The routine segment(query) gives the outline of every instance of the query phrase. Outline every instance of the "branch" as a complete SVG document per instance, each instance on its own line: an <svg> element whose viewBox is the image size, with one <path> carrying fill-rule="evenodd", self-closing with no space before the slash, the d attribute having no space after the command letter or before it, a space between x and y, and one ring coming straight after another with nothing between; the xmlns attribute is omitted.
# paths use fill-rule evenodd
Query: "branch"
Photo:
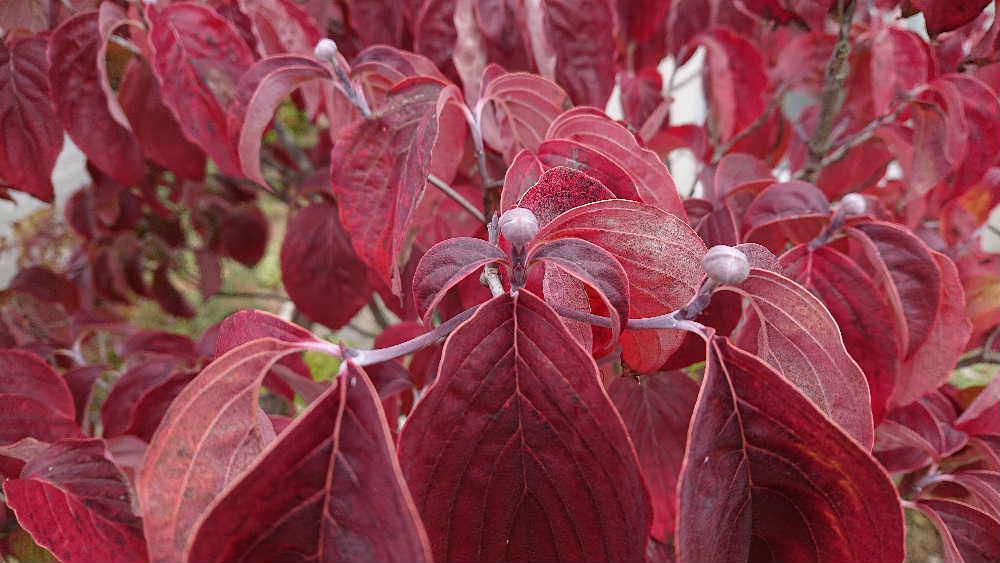
<svg viewBox="0 0 1000 563"><path fill-rule="evenodd" d="M729 141L718 146L714 152L711 161L712 164L717 164L721 158L733 148L738 143L752 134L765 124L778 106L780 106L784 93L784 87L780 87L775 93L769 102L765 110L754 122L732 137Z"/></svg>
<svg viewBox="0 0 1000 563"><path fill-rule="evenodd" d="M447 195L480 222L485 223L487 222L485 215L451 186L433 174L428 174L427 178L430 183Z"/></svg>
<svg viewBox="0 0 1000 563"><path fill-rule="evenodd" d="M824 86L821 95L821 107L817 127L808 143L809 157L802 176L808 181L814 182L820 170L820 165L830 146L834 119L842 107L845 96L845 85L850 73L850 55L852 47L850 41L850 31L855 5L855 0L838 0L839 28L838 37L826 69Z"/></svg>
<svg viewBox="0 0 1000 563"><path fill-rule="evenodd" d="M462 312L441 324L429 332L403 343L385 348L369 350L356 350L345 348L344 357L361 366L384 362L411 354L437 342L447 336L462 323L473 315L478 310L479 304Z"/></svg>
<svg viewBox="0 0 1000 563"><path fill-rule="evenodd" d="M891 111L879 116L858 132L844 140L844 142L831 152L822 158L820 162L816 164L815 174L816 178L822 170L844 158L849 151L871 139L882 125L893 121L906 109L911 97L904 99ZM804 179L811 169L807 167L796 174L796 179Z"/></svg>
<svg viewBox="0 0 1000 563"><path fill-rule="evenodd" d="M219 291L214 295L217 297L252 299L273 300L284 302L290 300L287 296L279 294L264 293L233 291Z"/></svg>

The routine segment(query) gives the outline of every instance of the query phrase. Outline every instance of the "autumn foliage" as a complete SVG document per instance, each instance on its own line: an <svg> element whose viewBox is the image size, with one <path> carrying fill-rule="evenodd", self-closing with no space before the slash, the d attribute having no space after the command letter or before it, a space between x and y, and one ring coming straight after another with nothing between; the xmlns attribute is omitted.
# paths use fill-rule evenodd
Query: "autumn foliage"
<svg viewBox="0 0 1000 563"><path fill-rule="evenodd" d="M1000 9L989 0L336 0L71 1L15 0L0 8L0 197L18 192L53 202L52 174L67 138L85 155L89 184L69 196L58 214L16 231L20 269L0 298L0 554L20 561L399 561L899 562L937 556L950 563L1000 562L1000 259L980 244L1000 195ZM226 294L234 264L251 267L272 256L289 306L263 312ZM682 124L675 97L691 77L700 79L706 119ZM197 317L223 299L239 311L195 334L170 325ZM682 183L670 170L684 161L696 168Z"/></svg>

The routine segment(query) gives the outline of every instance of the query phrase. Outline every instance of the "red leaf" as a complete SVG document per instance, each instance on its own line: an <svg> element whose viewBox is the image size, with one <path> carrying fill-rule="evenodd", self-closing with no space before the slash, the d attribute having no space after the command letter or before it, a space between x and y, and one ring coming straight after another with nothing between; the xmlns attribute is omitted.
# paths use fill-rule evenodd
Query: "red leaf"
<svg viewBox="0 0 1000 563"><path fill-rule="evenodd" d="M945 255L933 251L933 257L941 274L940 298L934 321L923 344L912 352L900 367L900 373L905 375L898 380L891 402L895 405L906 405L946 383L965 348L972 330L966 311L964 291L955 266Z"/></svg>
<svg viewBox="0 0 1000 563"><path fill-rule="evenodd" d="M250 20L262 55L275 55L287 53L302 54L311 54L317 42L325 36L319 29L308 13L293 0L239 0L240 8Z"/></svg>
<svg viewBox="0 0 1000 563"><path fill-rule="evenodd" d="M956 427L973 435L993 434L1000 435L1000 378L995 378L987 387L983 389L975 399L956 421Z"/></svg>
<svg viewBox="0 0 1000 563"><path fill-rule="evenodd" d="M29 532L38 544L46 548L62 561L69 563L101 561L129 563L146 559L146 548L142 534L142 521L131 510L129 488L124 476L110 460L102 440L66 440L54 444L26 464L19 478L5 481L3 487L8 503L15 513L20 525Z"/></svg>
<svg viewBox="0 0 1000 563"><path fill-rule="evenodd" d="M587 204L573 209L559 216L539 232L536 238L538 242L565 237L579 238L595 244L612 254L625 269L629 282L630 318L649 317L668 313L682 307L696 292L703 276L701 259L706 249L700 238L683 220L646 204L621 200L610 200ZM659 368L680 345L684 336L680 331L665 330L625 330L622 336L623 360L639 373L649 373Z"/></svg>
<svg viewBox="0 0 1000 563"><path fill-rule="evenodd" d="M928 34L935 36L940 33L958 28L976 19L991 1L989 0L909 0L910 5L923 13Z"/></svg>
<svg viewBox="0 0 1000 563"><path fill-rule="evenodd" d="M581 171L601 182L619 198L639 201L640 197L634 181L622 166L598 150L568 139L551 139L545 141L539 146L538 155L539 160L547 168L562 166Z"/></svg>
<svg viewBox="0 0 1000 563"><path fill-rule="evenodd" d="M454 18L457 0L434 0L422 1L418 0L419 11L414 19L413 28L414 41L413 50L429 58L439 68L443 70L450 76L457 76L454 72L452 57L457 37L457 31Z"/></svg>
<svg viewBox="0 0 1000 563"><path fill-rule="evenodd" d="M876 425L884 417L895 385L901 352L898 345L898 337L891 306L872 278L851 259L828 245L812 250L806 245L799 245L782 256L781 262L787 276L801 284L822 300L839 326L846 349L864 371L870 389L873 415Z"/></svg>
<svg viewBox="0 0 1000 563"><path fill-rule="evenodd" d="M213 561L277 560L284 561L431 561L427 539L403 479L376 391L363 370L348 362L346 372L337 377L337 384L323 394L235 481L208 508L192 538L185 560Z"/></svg>
<svg viewBox="0 0 1000 563"><path fill-rule="evenodd" d="M166 263L161 263L157 268L154 274L152 286L152 295L165 312L178 317L187 318L193 317L195 313L187 300L173 284L169 278L168 268Z"/></svg>
<svg viewBox="0 0 1000 563"><path fill-rule="evenodd" d="M145 162L130 130L116 120L109 108L108 94L102 86L102 65L98 67L98 60L103 60L105 39L98 29L98 12L92 11L79 14L63 22L50 37L48 53L50 63L48 75L52 91L52 98L58 117L74 142L87 156L91 163L120 183L128 185L141 183L145 175Z"/></svg>
<svg viewBox="0 0 1000 563"><path fill-rule="evenodd" d="M146 158L174 172L183 178L197 180L203 178L205 166L205 153L185 138L174 116L162 101L159 85L149 66L144 61L132 60L127 68L118 92L118 98L132 128L133 134Z"/></svg>
<svg viewBox="0 0 1000 563"><path fill-rule="evenodd" d="M144 395L169 380L178 367L179 362L172 358L160 358L140 362L126 369L118 378L101 407L101 418L104 430L103 436L110 438L126 434L136 418L147 414L138 410L138 404Z"/></svg>
<svg viewBox="0 0 1000 563"><path fill-rule="evenodd" d="M0 27L10 31L22 29L32 33L42 32L48 29L50 7L42 0L20 0L6 3L0 7Z"/></svg>
<svg viewBox="0 0 1000 563"><path fill-rule="evenodd" d="M348 6L348 19L351 23L352 30L357 33L363 44L367 45L384 44L392 46L400 46L402 42L404 24L399 0L367 0L360 2L351 2Z"/></svg>
<svg viewBox="0 0 1000 563"><path fill-rule="evenodd" d="M532 211L542 228L562 213L588 203L615 198L615 194L606 188L602 183L582 172L562 166L556 166L547 170L538 177L534 185L521 196L515 205Z"/></svg>
<svg viewBox="0 0 1000 563"><path fill-rule="evenodd" d="M459 237L444 241L429 249L422 257L413 276L413 298L417 314L424 324L429 324L432 313L445 294L458 283L481 267L492 262L507 262L507 256L500 248L484 240L466 237Z"/></svg>
<svg viewBox="0 0 1000 563"><path fill-rule="evenodd" d="M262 259L266 251L269 231L269 220L256 204L249 204L233 208L227 211L226 215L219 227L219 237L224 253L246 267L252 267Z"/></svg>
<svg viewBox="0 0 1000 563"><path fill-rule="evenodd" d="M136 487L145 520L146 537L152 561L181 560L188 545L197 520L219 494L274 438L274 428L258 405L259 388L265 375L280 358L307 348L316 341L284 342L268 337L246 343L220 356L187 385L172 403L150 444Z"/></svg>
<svg viewBox="0 0 1000 563"><path fill-rule="evenodd" d="M548 138L563 138L575 141L601 153L627 172L635 185L641 200L686 220L686 214L673 179L662 160L652 151L642 146L633 134L603 113L591 108L575 108L563 114L554 121L547 134Z"/></svg>
<svg viewBox="0 0 1000 563"><path fill-rule="evenodd" d="M864 374L845 349L838 325L824 305L806 289L789 279L767 270L753 269L746 281L737 286L724 286L724 290L736 292L750 301L749 309L759 322L744 324L739 333L739 340L776 370L865 448L870 451L874 438L873 422L869 389Z"/></svg>
<svg viewBox="0 0 1000 563"><path fill-rule="evenodd" d="M268 186L260 167L260 152L262 137L280 103L295 90L315 80L333 79L327 67L312 59L295 55L277 55L259 61L241 76L232 100L227 109L228 131L230 138L236 139L239 162L245 176L263 186Z"/></svg>
<svg viewBox="0 0 1000 563"><path fill-rule="evenodd" d="M953 474L953 478L973 495L985 511L996 519L1000 519L1000 472L980 470L963 470Z"/></svg>
<svg viewBox="0 0 1000 563"><path fill-rule="evenodd" d="M679 513L676 542L678 562L767 560L778 561L841 561L898 563L904 559L904 523L895 485L869 454L834 424L782 376L755 357L735 347L723 338L712 338L702 389L695 407L678 493Z"/></svg>
<svg viewBox="0 0 1000 563"><path fill-rule="evenodd" d="M549 306L524 289L514 297L503 294L481 306L474 316L452 333L445 346L439 376L404 426L399 445L400 462L426 526L437 560L643 560L651 518L649 502L632 445L599 380L594 361L575 341ZM470 411L484 416L467 417Z"/></svg>
<svg viewBox="0 0 1000 563"><path fill-rule="evenodd" d="M400 295L402 287L399 265L407 250L405 239L416 207L423 192L439 133L438 120L451 92L433 78L411 78L394 86L385 105L369 119L362 119L348 128L334 146L331 157L331 181L339 206L341 219L359 257L385 281L396 295ZM462 154L446 156L459 159ZM441 136L449 135L448 131L440 131Z"/></svg>
<svg viewBox="0 0 1000 563"><path fill-rule="evenodd" d="M186 138L200 147L215 161L223 173L239 177L242 173L237 152L227 133L226 107L232 98L241 75L253 64L253 54L233 25L206 6L185 2L177 2L162 8L147 8L146 13L152 27L149 36L155 52L153 66L160 83L162 99L174 114Z"/></svg>
<svg viewBox="0 0 1000 563"><path fill-rule="evenodd" d="M604 107L614 87L617 53L617 11L611 0L543 0L545 36L556 53L555 75L558 82L565 87L575 104Z"/></svg>
<svg viewBox="0 0 1000 563"><path fill-rule="evenodd" d="M662 93L662 78L657 68L647 67L637 73L629 72L619 72L619 83L621 90L621 103L625 121L635 130L640 129L648 119L661 104L665 103Z"/></svg>
<svg viewBox="0 0 1000 563"><path fill-rule="evenodd" d="M51 104L48 76L47 39L37 37L18 41L10 47L0 43L0 121L3 125L4 144L0 150L0 176L6 183L43 201L51 201L53 197L52 172L63 143L63 133Z"/></svg>
<svg viewBox="0 0 1000 563"><path fill-rule="evenodd" d="M743 222L744 240L758 243L775 252L780 252L790 243L795 244L807 242L819 234L829 215L829 203L822 191L809 183L797 181L791 181L772 184L765 189L753 201L744 213Z"/></svg>
<svg viewBox="0 0 1000 563"><path fill-rule="evenodd" d="M13 443L27 436L50 442L67 437L79 437L81 433L75 422L75 404L73 396L65 381L41 358L32 353L20 350L0 350L0 401L6 406L0 413L0 444Z"/></svg>
<svg viewBox="0 0 1000 563"><path fill-rule="evenodd" d="M281 267L284 287L297 307L312 320L336 329L346 324L369 300L372 290L367 281L366 268L357 256L338 218L336 206L324 200L313 204L295 214L289 222L281 252ZM335 292L336 298L331 300L331 292Z"/></svg>
<svg viewBox="0 0 1000 563"><path fill-rule="evenodd" d="M1000 559L1000 521L981 511L961 502L945 499L926 499L917 502L916 506L924 515L928 517L937 529L942 539L945 559L949 563L966 563L995 561Z"/></svg>
<svg viewBox="0 0 1000 563"><path fill-rule="evenodd" d="M887 418L877 429L878 442L876 448L876 455L888 471L911 471L924 467L932 462L939 462L944 458L955 453L966 445L969 437L964 433L955 429L954 425L957 415L955 408L949 400L939 392L934 392L909 405L892 410Z"/></svg>
<svg viewBox="0 0 1000 563"><path fill-rule="evenodd" d="M67 313L74 313L79 306L80 299L78 287L66 277L43 266L31 266L19 271L9 284L8 289L26 293L41 301L61 304Z"/></svg>
<svg viewBox="0 0 1000 563"><path fill-rule="evenodd" d="M508 73L496 65L490 65L484 72L476 111L479 112L483 136L486 143L503 154L506 161L510 162L516 153L522 149L537 150L552 122L569 102L566 92L557 85L539 76L527 73Z"/></svg>
<svg viewBox="0 0 1000 563"><path fill-rule="evenodd" d="M563 237L558 239L540 243L532 246L527 258L529 264L537 260L561 269L580 281L595 289L610 311L613 326L611 340L617 342L620 331L624 329L628 319L629 309L629 290L627 274L614 255L593 243L573 237Z"/></svg>
<svg viewBox="0 0 1000 563"><path fill-rule="evenodd" d="M865 254L872 265L874 278L881 285L894 309L899 330L904 358L909 356L927 340L939 307L942 282L940 269L927 246L909 231L902 227L888 223L872 222L849 229L847 233L860 242Z"/></svg>
<svg viewBox="0 0 1000 563"><path fill-rule="evenodd" d="M517 205L518 200L533 186L537 183L543 171L543 166L535 154L527 150L522 150L514 158L506 172L500 198L500 212L505 211Z"/></svg>
<svg viewBox="0 0 1000 563"><path fill-rule="evenodd" d="M617 377L608 388L608 394L620 413L637 450L640 465L652 499L654 514L651 536L657 541L666 543L673 537L677 515L677 485L686 446L686 436L699 388L693 380L682 372L668 372L639 377Z"/></svg>
<svg viewBox="0 0 1000 563"><path fill-rule="evenodd" d="M707 90L710 108L708 113L714 117L713 127L723 144L755 122L764 113L767 103L768 78L762 54L754 44L738 33L722 27L718 27L700 34L692 41L706 47L708 63L706 67L708 82Z"/></svg>
<svg viewBox="0 0 1000 563"><path fill-rule="evenodd" d="M77 425L81 423L84 417L89 415L89 407L92 397L95 383L107 369L104 365L84 365L69 369L64 373L63 377L74 398Z"/></svg>
<svg viewBox="0 0 1000 563"><path fill-rule="evenodd" d="M949 129L965 136L966 148L963 158L958 162L951 182L957 190L965 190L980 180L997 160L997 155L1000 150L1000 102L992 90L976 78L965 75L947 75L941 77L936 81L954 87L961 100L961 110L965 128L961 128L952 120L949 124Z"/></svg>

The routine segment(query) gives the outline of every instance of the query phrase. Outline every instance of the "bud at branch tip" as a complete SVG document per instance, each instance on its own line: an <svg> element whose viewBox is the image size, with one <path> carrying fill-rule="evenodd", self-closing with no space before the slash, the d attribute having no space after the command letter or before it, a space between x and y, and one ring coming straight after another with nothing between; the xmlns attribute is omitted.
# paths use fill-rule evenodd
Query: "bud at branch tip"
<svg viewBox="0 0 1000 563"><path fill-rule="evenodd" d="M538 232L539 226L537 219L531 211L525 208L512 208L504 213L499 220L499 226L501 234L515 247L522 247L532 240Z"/></svg>
<svg viewBox="0 0 1000 563"><path fill-rule="evenodd" d="M336 57L338 50L336 42L331 39L323 38L315 45L314 54L317 59L331 61Z"/></svg>
<svg viewBox="0 0 1000 563"><path fill-rule="evenodd" d="M719 284L740 284L749 276L750 270L749 260L743 252L736 248L724 245L712 246L704 256L702 262L703 268L710 279Z"/></svg>

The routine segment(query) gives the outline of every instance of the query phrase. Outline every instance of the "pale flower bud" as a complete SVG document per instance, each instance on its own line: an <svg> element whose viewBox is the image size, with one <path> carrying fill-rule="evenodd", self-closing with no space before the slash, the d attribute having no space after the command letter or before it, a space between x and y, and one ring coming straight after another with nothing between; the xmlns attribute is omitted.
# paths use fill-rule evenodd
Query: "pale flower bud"
<svg viewBox="0 0 1000 563"><path fill-rule="evenodd" d="M867 209L867 202L863 195L855 193L849 193L841 199L839 206L843 213L849 216L862 215Z"/></svg>
<svg viewBox="0 0 1000 563"><path fill-rule="evenodd" d="M532 240L537 233L539 229L538 221L534 214L529 210L525 208L512 208L504 213L499 220L499 225L500 231L507 240L515 247L522 247Z"/></svg>
<svg viewBox="0 0 1000 563"><path fill-rule="evenodd" d="M321 60L330 61L336 57L338 50L336 43L332 40L327 38L322 38L316 45L314 49L314 54L316 58Z"/></svg>
<svg viewBox="0 0 1000 563"><path fill-rule="evenodd" d="M745 254L736 248L724 245L717 245L708 250L702 261L703 268L710 279L720 284L738 284L742 282L748 277L750 270L750 264Z"/></svg>

